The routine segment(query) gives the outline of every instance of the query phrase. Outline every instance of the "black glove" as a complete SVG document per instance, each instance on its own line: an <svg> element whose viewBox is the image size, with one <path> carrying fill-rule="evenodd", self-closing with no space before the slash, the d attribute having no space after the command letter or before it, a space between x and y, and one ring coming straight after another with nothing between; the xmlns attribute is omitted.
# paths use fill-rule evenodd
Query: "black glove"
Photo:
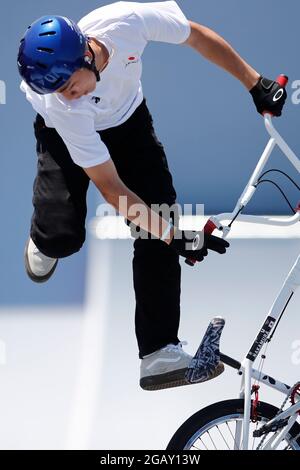
<svg viewBox="0 0 300 470"><path fill-rule="evenodd" d="M172 240L169 246L175 250L179 255L187 259L191 259L200 262L208 255L208 250L212 250L220 254L224 254L229 246L229 243L225 240L215 236L206 234L203 232L183 231L177 230L175 236Z"/></svg>
<svg viewBox="0 0 300 470"><path fill-rule="evenodd" d="M284 87L283 87L276 82L263 77L260 77L258 82L250 91L254 101L257 111L261 114L265 112L268 112L277 117L281 116L283 107L285 103L287 97L287 93Z"/></svg>

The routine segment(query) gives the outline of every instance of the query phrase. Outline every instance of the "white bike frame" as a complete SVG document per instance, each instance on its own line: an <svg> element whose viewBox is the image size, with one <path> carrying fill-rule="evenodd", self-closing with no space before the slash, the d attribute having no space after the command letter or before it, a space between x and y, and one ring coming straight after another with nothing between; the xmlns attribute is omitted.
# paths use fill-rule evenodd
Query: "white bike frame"
<svg viewBox="0 0 300 470"><path fill-rule="evenodd" d="M300 256L299 256L288 276L281 290L271 308L252 346L247 355L242 362L239 372L242 376L242 381L241 385L240 398L244 398L243 440L242 445L242 449L248 449L249 435L249 428L251 409L252 380L262 383L286 395L292 388L288 385L276 380L265 373L264 374L253 368L254 362L258 356L262 348L272 332L278 320L285 311L289 303L300 284ZM284 435L281 431L280 441L275 439L273 443L272 448L281 441L288 432L290 428L294 423L297 418L297 413L300 409L300 402L298 403L276 417L276 420L284 419L289 416L292 418L288 425L284 429ZM267 424L273 424L275 418Z"/></svg>
<svg viewBox="0 0 300 470"><path fill-rule="evenodd" d="M206 225L211 224L215 228L223 232L224 239L229 233L231 229L231 225L227 225L223 222L234 220L250 201L255 193L257 188L257 184L262 173L276 145L281 149L284 154L299 173L300 173L300 161L296 155L280 135L273 125L271 115L266 114L264 120L266 128L271 137L250 179L238 201L232 213L225 213L211 217ZM251 220L256 223L270 224L280 226L290 226L300 221L300 208L297 208L297 213L293 216L284 218L251 216Z"/></svg>
<svg viewBox="0 0 300 470"><path fill-rule="evenodd" d="M240 397L244 399L244 420L236 429L236 447L240 448L241 438L243 451L248 449L251 411L252 380L258 381L287 395L291 387L265 374L261 374L258 370L253 369L253 364L280 317L285 310L300 283L300 255L288 276L279 294L271 308L262 327L249 352L240 365L233 360L234 366L242 377ZM270 135L270 139L250 179L238 201L232 213L224 213L210 218L205 227L205 231L211 233L216 229L223 231L223 239L228 236L233 222L251 200L256 190L259 179L276 145L277 145L300 174L300 161L295 154L273 126L272 115L266 114L264 120L267 131ZM265 444L264 448L275 449L284 438L296 420L300 409L300 401L270 421L271 425L275 420L289 418L288 425L278 432ZM300 221L300 206L294 216L284 218L251 216L251 220L257 223L270 224L280 226L287 226L292 225Z"/></svg>

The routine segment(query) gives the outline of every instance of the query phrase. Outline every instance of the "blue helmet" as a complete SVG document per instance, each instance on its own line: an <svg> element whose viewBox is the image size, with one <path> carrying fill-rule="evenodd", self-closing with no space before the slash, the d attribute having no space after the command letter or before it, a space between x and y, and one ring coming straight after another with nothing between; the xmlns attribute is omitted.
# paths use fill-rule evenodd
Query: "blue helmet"
<svg viewBox="0 0 300 470"><path fill-rule="evenodd" d="M67 18L59 16L44 16L33 23L27 30L21 41L18 56L18 63L19 73L25 81L33 90L39 94L45 94L54 92L64 84L77 69L85 67L86 63L84 58L86 49L86 44L87 40L76 24Z"/></svg>

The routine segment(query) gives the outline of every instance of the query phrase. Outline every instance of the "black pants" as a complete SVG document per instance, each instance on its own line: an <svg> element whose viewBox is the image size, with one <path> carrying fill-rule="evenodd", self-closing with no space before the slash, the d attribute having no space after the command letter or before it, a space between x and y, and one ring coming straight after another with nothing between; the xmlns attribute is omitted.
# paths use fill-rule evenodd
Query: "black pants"
<svg viewBox="0 0 300 470"><path fill-rule="evenodd" d="M37 142L38 166L37 174L34 184L34 194L33 199L34 211L31 227L31 237L41 252L50 257L59 258L67 257L80 250L85 240L86 196L89 180L84 170L73 162L63 141L54 129L46 127L42 118L38 115L34 125ZM170 343L177 344L180 312L180 283L181 271L178 257L175 252L160 240L138 238L134 243L133 275L136 300L136 311L135 322L140 358ZM144 101L127 121L118 127L99 132L101 138L106 145L114 162L120 177L127 186L149 205L165 203L172 206L175 202L176 196L163 147L156 137L151 116Z"/></svg>

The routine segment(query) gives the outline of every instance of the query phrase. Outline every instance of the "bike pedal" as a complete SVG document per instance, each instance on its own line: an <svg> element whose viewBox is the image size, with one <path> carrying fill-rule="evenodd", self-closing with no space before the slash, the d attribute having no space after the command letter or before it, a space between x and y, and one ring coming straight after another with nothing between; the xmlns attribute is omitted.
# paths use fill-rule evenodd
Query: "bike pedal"
<svg viewBox="0 0 300 470"><path fill-rule="evenodd" d="M187 370L185 376L187 380L190 384L204 382L212 379L221 374L224 370L224 365L220 360L220 340L225 323L224 319L220 317L215 317L210 323L198 349Z"/></svg>

